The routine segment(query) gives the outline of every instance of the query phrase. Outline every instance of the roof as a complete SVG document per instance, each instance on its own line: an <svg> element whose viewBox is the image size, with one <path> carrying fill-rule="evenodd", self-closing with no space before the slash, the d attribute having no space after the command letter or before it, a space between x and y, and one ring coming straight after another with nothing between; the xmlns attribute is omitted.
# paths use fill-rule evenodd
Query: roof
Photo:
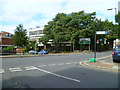
<svg viewBox="0 0 120 90"><path fill-rule="evenodd" d="M4 34L9 34L14 35L8 32L0 32L0 36L7 36Z"/></svg>

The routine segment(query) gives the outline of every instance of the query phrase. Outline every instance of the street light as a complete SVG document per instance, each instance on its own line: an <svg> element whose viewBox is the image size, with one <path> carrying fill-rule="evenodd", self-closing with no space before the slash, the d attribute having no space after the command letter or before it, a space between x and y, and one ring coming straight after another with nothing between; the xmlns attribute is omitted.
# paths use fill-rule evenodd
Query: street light
<svg viewBox="0 0 120 90"><path fill-rule="evenodd" d="M113 10L114 9L115 11L115 15L117 15L117 8L112 8L106 10L110 11L108 10ZM115 26L117 23L115 19L115 21ZM117 29L117 33L118 35L118 31Z"/></svg>
<svg viewBox="0 0 120 90"><path fill-rule="evenodd" d="M115 11L115 16L117 13L117 8L112 8L106 10L110 11L108 10L113 10L114 9ZM116 21L115 19L115 23L116 25Z"/></svg>

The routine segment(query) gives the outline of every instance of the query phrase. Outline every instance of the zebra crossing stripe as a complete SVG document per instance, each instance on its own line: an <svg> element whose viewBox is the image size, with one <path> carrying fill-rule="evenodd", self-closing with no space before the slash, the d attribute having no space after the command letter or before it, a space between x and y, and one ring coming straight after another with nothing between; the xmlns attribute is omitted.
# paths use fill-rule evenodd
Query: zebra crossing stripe
<svg viewBox="0 0 120 90"><path fill-rule="evenodd" d="M0 69L0 74L4 73L4 69Z"/></svg>
<svg viewBox="0 0 120 90"><path fill-rule="evenodd" d="M23 70L19 67L15 68L9 68L10 72L14 72L21 71Z"/></svg>

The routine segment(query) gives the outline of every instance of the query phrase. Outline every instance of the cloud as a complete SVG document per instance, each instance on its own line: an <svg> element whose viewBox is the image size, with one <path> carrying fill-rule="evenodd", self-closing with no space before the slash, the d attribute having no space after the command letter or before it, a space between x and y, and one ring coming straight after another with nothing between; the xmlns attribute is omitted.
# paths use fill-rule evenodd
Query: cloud
<svg viewBox="0 0 120 90"><path fill-rule="evenodd" d="M103 20L108 19L112 21L114 20L114 10L108 12L107 9L109 8L113 8L117 6L119 0L0 0L0 9L1 7L0 14L0 26L1 24L4 28L0 28L0 30L4 29L7 31L13 32L13 27L15 27L19 24L22 24L26 27L24 28L29 28L37 26L41 26L41 27L45 25L49 21L53 19L51 18L54 18L56 14L61 12L66 13L77 12L83 10L87 13L97 12L97 17L103 19Z"/></svg>

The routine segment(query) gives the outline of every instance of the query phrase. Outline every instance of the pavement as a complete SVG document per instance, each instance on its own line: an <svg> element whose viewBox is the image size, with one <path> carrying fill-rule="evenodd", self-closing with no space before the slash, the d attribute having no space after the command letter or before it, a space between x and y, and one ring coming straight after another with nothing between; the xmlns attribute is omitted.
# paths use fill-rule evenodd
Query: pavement
<svg viewBox="0 0 120 90"><path fill-rule="evenodd" d="M102 70L108 71L119 72L120 72L120 66L119 68L120 63L118 63L112 62L112 59L111 62L108 62L106 59L107 57L111 57L111 55L108 56L104 57L103 56L102 60L98 60L102 58L96 58L96 62L92 63L94 62L89 62L89 60L83 61L82 60L79 64L86 67L91 68ZM12 55L0 56L0 58L18 58L21 57L19 58L26 57L34 57L41 56L45 56L46 54L42 55L32 55L27 54L23 55ZM58 55L57 56L61 55L72 54L74 53L60 53L56 54L48 54L46 55L53 55L51 56L56 55L54 56Z"/></svg>
<svg viewBox="0 0 120 90"><path fill-rule="evenodd" d="M104 60L99 61L101 60L96 60L96 62L89 62L89 60L80 62L80 65L86 66L87 67L101 70L110 71L116 72L120 72L120 66L119 68L120 64L120 63L114 62L113 61L109 62L108 61L104 59Z"/></svg>

